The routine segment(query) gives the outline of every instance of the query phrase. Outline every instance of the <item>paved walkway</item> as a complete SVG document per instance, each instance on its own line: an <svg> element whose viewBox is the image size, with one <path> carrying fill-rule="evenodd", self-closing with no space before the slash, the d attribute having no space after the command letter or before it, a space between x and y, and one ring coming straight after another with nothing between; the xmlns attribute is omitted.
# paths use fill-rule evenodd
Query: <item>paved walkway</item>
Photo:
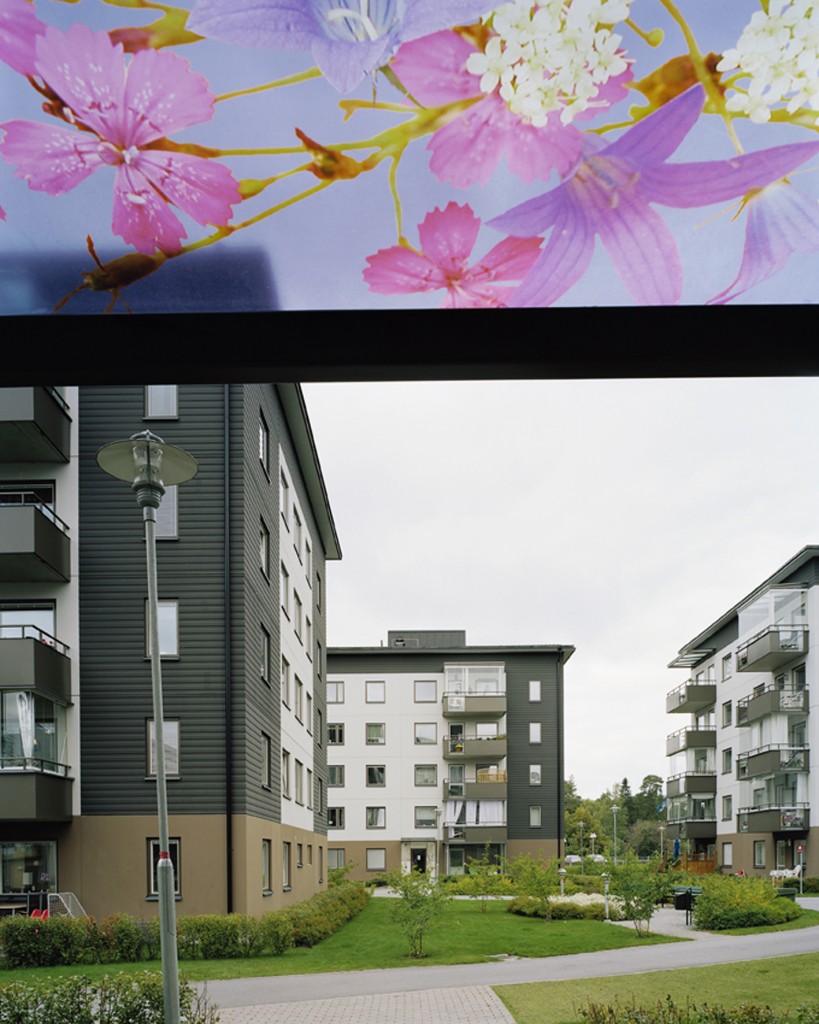
<svg viewBox="0 0 819 1024"><path fill-rule="evenodd" d="M508 958L481 964L400 968L354 972L211 981L206 985L209 1000L219 1006L223 1024L513 1024L513 1019L489 986L493 985L609 976L775 957L808 952L819 952L819 927L797 931L741 936L700 933L685 924L685 913L664 907L652 919L653 932L697 940L693 941L536 959ZM819 911L819 897L799 900L805 906ZM634 927L624 921L615 926Z"/></svg>

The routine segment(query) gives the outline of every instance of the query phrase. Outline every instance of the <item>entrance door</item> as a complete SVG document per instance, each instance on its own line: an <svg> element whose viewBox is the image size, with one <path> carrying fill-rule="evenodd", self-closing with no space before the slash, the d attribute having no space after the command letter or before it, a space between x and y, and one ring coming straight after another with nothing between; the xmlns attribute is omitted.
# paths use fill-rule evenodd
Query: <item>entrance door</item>
<svg viewBox="0 0 819 1024"><path fill-rule="evenodd" d="M426 848L411 848L410 854L411 864L411 870L426 874L427 868L427 852Z"/></svg>

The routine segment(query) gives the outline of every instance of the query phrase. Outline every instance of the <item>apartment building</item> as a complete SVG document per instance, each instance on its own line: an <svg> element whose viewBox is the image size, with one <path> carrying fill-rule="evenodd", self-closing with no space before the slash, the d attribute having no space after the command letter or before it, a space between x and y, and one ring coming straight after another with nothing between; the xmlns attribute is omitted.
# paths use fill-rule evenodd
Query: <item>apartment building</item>
<svg viewBox="0 0 819 1024"><path fill-rule="evenodd" d="M819 745L819 712L814 694L819 693L819 658L811 651L810 635L819 636L819 546L806 546L765 581L681 649L668 667L685 670L688 678L666 695L667 712L687 718L687 723L668 735L668 834L677 849L705 868L767 876L773 870L791 869L802 863L806 874L819 875L819 830L811 822L811 807L819 807L819 774L810 772L810 747Z"/></svg>
<svg viewBox="0 0 819 1024"><path fill-rule="evenodd" d="M563 804L563 667L575 648L566 645L467 646L465 631L389 631L386 646L329 649L327 682L328 854L330 868L351 865L350 877L366 879L386 870L427 870L434 874L462 874L471 857L481 857L488 846L493 858L530 854L549 858L561 855Z"/></svg>
<svg viewBox="0 0 819 1024"><path fill-rule="evenodd" d="M301 390L295 385L254 385L157 385L68 389L28 388L0 390L0 691L3 700L0 814L4 897L46 889L74 892L90 914L127 912L143 918L156 912L158 849L145 559L141 514L127 486L105 475L95 461L103 445L147 429L196 456L200 469L193 481L167 491L157 520L160 623L171 844L179 913L263 911L312 894L326 879L325 624L325 562L341 554Z"/></svg>

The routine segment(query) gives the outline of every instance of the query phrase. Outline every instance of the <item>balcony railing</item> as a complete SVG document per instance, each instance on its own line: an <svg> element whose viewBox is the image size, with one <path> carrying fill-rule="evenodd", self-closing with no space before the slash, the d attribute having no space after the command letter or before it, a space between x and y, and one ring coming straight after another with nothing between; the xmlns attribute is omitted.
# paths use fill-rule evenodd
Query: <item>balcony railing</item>
<svg viewBox="0 0 819 1024"><path fill-rule="evenodd" d="M803 713L809 710L808 690L781 689L773 684L760 691L756 692L737 701L736 709L737 725L747 725L769 714L780 713Z"/></svg>
<svg viewBox="0 0 819 1024"><path fill-rule="evenodd" d="M507 739L505 735L490 737L465 737L457 734L444 737L443 744L443 757L448 760L458 760L477 759L495 761L499 760L506 756L507 750Z"/></svg>
<svg viewBox="0 0 819 1024"><path fill-rule="evenodd" d="M689 680L667 693L666 699L666 713L691 713L700 711L716 702L716 683L712 680L703 681Z"/></svg>
<svg viewBox="0 0 819 1024"><path fill-rule="evenodd" d="M704 748L716 747L716 730L714 726L708 727L687 727L670 734L667 738L666 752L669 757L681 750L697 747Z"/></svg>
<svg viewBox="0 0 819 1024"><path fill-rule="evenodd" d="M73 780L68 777L69 766L37 758L2 758L0 765L0 822L51 822L70 821L72 816L71 795Z"/></svg>
<svg viewBox="0 0 819 1024"><path fill-rule="evenodd" d="M809 749L805 747L796 747L783 744L769 744L738 755L737 759L736 778L743 779L786 771L809 771Z"/></svg>
<svg viewBox="0 0 819 1024"><path fill-rule="evenodd" d="M445 717L478 715L482 717L499 717L505 714L507 709L507 700L505 691L499 690L495 691L444 693L442 703L442 712Z"/></svg>
<svg viewBox="0 0 819 1024"><path fill-rule="evenodd" d="M68 702L71 694L69 649L67 645L35 625L0 626L0 690L23 690L52 695L60 700Z"/></svg>
<svg viewBox="0 0 819 1024"><path fill-rule="evenodd" d="M695 770L681 773L667 779L667 797L691 794L699 794L712 795L716 793L716 771L699 771Z"/></svg>
<svg viewBox="0 0 819 1024"><path fill-rule="evenodd" d="M737 830L741 833L751 832L806 831L810 826L809 803L790 803L786 805L769 804L757 807L741 808L737 815Z"/></svg>
<svg viewBox="0 0 819 1024"><path fill-rule="evenodd" d="M484 769L477 772L474 779L459 780L454 782L448 779L444 780L443 789L444 799L460 798L473 799L505 799L507 794L507 774L506 770L492 771Z"/></svg>
<svg viewBox="0 0 819 1024"><path fill-rule="evenodd" d="M54 388L42 386L13 388L0 388L0 448L5 462L68 462L70 445L70 418L66 402Z"/></svg>
<svg viewBox="0 0 819 1024"><path fill-rule="evenodd" d="M70 577L68 527L49 506L35 499L32 492L16 492L2 491L0 495L0 580L19 582L67 582Z"/></svg>
<svg viewBox="0 0 819 1024"><path fill-rule="evenodd" d="M808 628L801 624L780 624L767 626L737 648L736 661L738 671L773 671L794 658L806 653L808 649Z"/></svg>
<svg viewBox="0 0 819 1024"><path fill-rule="evenodd" d="M11 771L36 771L63 776L67 776L70 771L70 766L53 760L37 757L24 757L0 757L0 771L4 772Z"/></svg>

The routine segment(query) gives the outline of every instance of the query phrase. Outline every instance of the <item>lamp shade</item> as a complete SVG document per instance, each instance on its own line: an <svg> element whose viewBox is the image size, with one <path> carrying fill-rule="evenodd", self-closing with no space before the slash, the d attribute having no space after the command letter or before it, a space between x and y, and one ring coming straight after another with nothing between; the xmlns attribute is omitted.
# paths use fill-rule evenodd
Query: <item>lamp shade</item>
<svg viewBox="0 0 819 1024"><path fill-rule="evenodd" d="M188 481L196 475L199 468L197 460L185 450L174 445L165 443L162 439L148 430L134 435L129 439L111 443L103 447L96 456L99 466L109 475L131 484L135 489L144 486L165 488Z"/></svg>

